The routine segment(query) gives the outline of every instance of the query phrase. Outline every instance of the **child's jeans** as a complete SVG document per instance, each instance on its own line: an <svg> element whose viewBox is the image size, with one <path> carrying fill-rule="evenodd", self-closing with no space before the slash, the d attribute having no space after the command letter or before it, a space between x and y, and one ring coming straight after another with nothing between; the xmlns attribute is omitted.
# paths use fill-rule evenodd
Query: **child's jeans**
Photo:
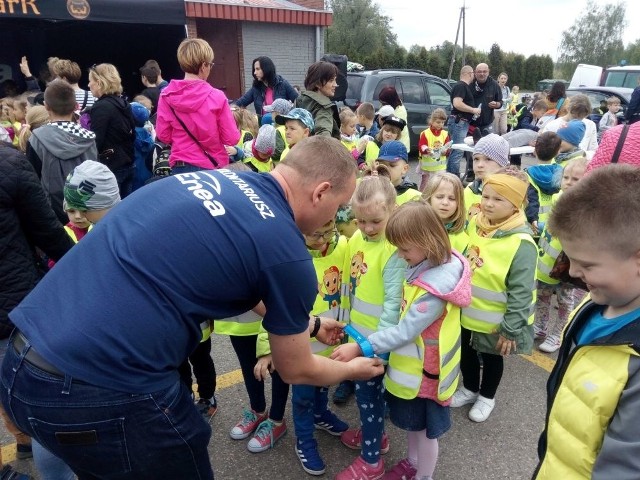
<svg viewBox="0 0 640 480"><path fill-rule="evenodd" d="M328 388L308 385L292 385L292 412L296 436L299 441L309 440L313 438L315 427L314 415L320 415L327 410L328 400Z"/></svg>
<svg viewBox="0 0 640 480"><path fill-rule="evenodd" d="M382 437L384 429L384 421L385 407L383 379L384 375L380 375L367 381L355 381L355 391L356 399L360 415L362 434L362 458L368 463L374 464L379 461Z"/></svg>

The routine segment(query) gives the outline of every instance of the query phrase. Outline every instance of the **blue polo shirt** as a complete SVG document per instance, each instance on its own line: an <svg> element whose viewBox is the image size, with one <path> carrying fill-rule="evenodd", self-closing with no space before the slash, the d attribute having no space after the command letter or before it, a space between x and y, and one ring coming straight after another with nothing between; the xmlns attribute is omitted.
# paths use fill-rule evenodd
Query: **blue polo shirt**
<svg viewBox="0 0 640 480"><path fill-rule="evenodd" d="M155 182L137 191L118 205L50 271L38 285L10 315L11 320L44 358L63 372L91 384L132 393L147 393L166 388L178 379L177 368L197 346L201 338L200 323L208 318L229 318L249 310L262 300L268 310L262 324L269 332L279 335L297 334L306 330L317 289L312 261L282 190L271 175L219 170L181 174Z"/></svg>

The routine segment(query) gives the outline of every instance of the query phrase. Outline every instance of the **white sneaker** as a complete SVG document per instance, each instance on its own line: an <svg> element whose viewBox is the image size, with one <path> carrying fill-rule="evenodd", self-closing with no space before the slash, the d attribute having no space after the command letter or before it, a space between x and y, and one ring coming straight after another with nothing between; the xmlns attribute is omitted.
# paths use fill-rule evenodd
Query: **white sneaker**
<svg viewBox="0 0 640 480"><path fill-rule="evenodd" d="M546 328L544 328L540 326L536 323L534 323L533 328L534 332L534 336L539 339L546 338L547 334Z"/></svg>
<svg viewBox="0 0 640 480"><path fill-rule="evenodd" d="M544 342L539 345L539 350L546 353L551 353L555 352L560 348L561 342L561 337L558 335L552 335L547 336Z"/></svg>
<svg viewBox="0 0 640 480"><path fill-rule="evenodd" d="M468 416L470 420L480 423L485 421L489 417L495 406L495 399L489 399L479 395L476 401L473 406L469 412Z"/></svg>
<svg viewBox="0 0 640 480"><path fill-rule="evenodd" d="M452 400L449 406L454 408L459 407L476 402L477 398L478 400L479 393L475 393L469 390L462 386L456 391L452 397Z"/></svg>

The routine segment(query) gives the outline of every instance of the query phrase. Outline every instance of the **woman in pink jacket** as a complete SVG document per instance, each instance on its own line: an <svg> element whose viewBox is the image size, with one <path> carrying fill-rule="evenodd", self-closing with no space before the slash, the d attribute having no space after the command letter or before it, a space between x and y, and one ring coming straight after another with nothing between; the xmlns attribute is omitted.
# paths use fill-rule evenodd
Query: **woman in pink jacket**
<svg viewBox="0 0 640 480"><path fill-rule="evenodd" d="M230 162L224 146L237 144L241 134L236 125L226 97L223 92L214 88L206 81L213 65L214 53L210 45L202 39L186 39L178 46L177 57L181 68L185 73L184 80L171 80L168 86L162 91L159 102L156 129L158 140L171 145L170 165L174 174L206 169L217 169L225 166Z"/></svg>

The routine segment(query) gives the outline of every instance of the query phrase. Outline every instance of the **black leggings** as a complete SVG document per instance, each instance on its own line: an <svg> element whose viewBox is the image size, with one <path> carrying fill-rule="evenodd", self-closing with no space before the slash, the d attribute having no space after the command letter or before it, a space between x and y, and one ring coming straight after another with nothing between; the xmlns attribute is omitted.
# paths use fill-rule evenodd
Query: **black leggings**
<svg viewBox="0 0 640 480"><path fill-rule="evenodd" d="M480 383L480 364L477 351L471 347L471 331L462 327L461 363L460 365L463 378L464 387L473 392L479 392L484 397L490 399L494 398L503 374L504 367L503 356L496 354L484 353L480 353L483 361L482 372L482 383Z"/></svg>
<svg viewBox="0 0 640 480"><path fill-rule="evenodd" d="M192 376L190 362L193 367L193 374L198 385L198 394L200 398L208 400L214 396L216 388L216 372L214 363L211 354L211 340L209 337L206 341L199 343L195 350L184 363L180 365L179 370L181 379L187 386L190 392L192 387Z"/></svg>
<svg viewBox="0 0 640 480"><path fill-rule="evenodd" d="M239 361L251 407L256 412L264 412L266 409L266 403L264 391L264 382L256 379L253 371L257 362L256 353L256 347L257 335L241 336L230 335L230 340ZM271 407L269 413L269 418L277 422L282 421L287 403L289 391L289 385L284 382L276 371L271 372L272 386L272 390Z"/></svg>

